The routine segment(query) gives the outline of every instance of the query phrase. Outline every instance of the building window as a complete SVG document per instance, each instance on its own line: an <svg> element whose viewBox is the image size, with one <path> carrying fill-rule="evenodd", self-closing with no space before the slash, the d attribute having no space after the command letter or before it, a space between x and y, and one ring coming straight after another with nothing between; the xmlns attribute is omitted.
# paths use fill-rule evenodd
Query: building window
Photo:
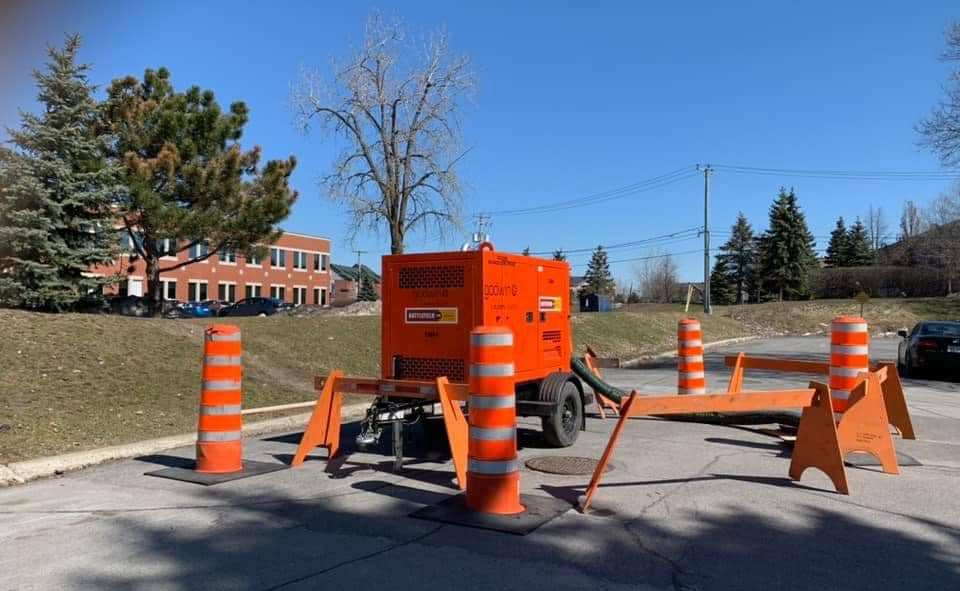
<svg viewBox="0 0 960 591"><path fill-rule="evenodd" d="M194 302L207 300L207 282L189 281L188 284L188 300Z"/></svg>
<svg viewBox="0 0 960 591"><path fill-rule="evenodd" d="M131 253L136 252L136 245L142 245L142 235L123 229L119 231L119 247L122 252Z"/></svg>
<svg viewBox="0 0 960 591"><path fill-rule="evenodd" d="M302 251L293 251L293 268L296 270L307 270L307 253Z"/></svg>
<svg viewBox="0 0 960 591"><path fill-rule="evenodd" d="M313 301L314 305L323 306L327 306L326 297L327 293L326 289L317 287L313 289Z"/></svg>
<svg viewBox="0 0 960 591"><path fill-rule="evenodd" d="M177 253L177 240L170 238L165 238L157 240L157 249L160 256L171 257L176 257Z"/></svg>
<svg viewBox="0 0 960 591"><path fill-rule="evenodd" d="M205 241L201 241L194 244L190 247L189 253L191 259L198 259L206 256L209 252L209 243Z"/></svg>
<svg viewBox="0 0 960 591"><path fill-rule="evenodd" d="M270 248L270 255L271 267L281 268L285 268L285 257L286 251L282 249L278 248Z"/></svg>
<svg viewBox="0 0 960 591"><path fill-rule="evenodd" d="M292 302L296 305L301 305L306 304L307 294L307 288L302 286L295 286L293 289L293 295L294 301Z"/></svg>
<svg viewBox="0 0 960 591"><path fill-rule="evenodd" d="M254 266L261 266L262 262L262 257L258 254L252 253L247 255L246 259L247 265Z"/></svg>
<svg viewBox="0 0 960 591"><path fill-rule="evenodd" d="M257 284L246 284L245 287L245 298L260 297L262 292L261 291L261 285Z"/></svg>
<svg viewBox="0 0 960 591"><path fill-rule="evenodd" d="M319 272L327 270L329 261L329 256L325 254L315 253L313 256L313 270Z"/></svg>
<svg viewBox="0 0 960 591"><path fill-rule="evenodd" d="M234 302L236 299L236 284L232 283L224 283L222 282L218 284L218 301Z"/></svg>
<svg viewBox="0 0 960 591"><path fill-rule="evenodd" d="M271 298L282 300L281 301L285 300L285 286L277 285L271 285Z"/></svg>
<svg viewBox="0 0 960 591"><path fill-rule="evenodd" d="M236 252L231 248L223 248L219 254L219 259L221 264L236 264Z"/></svg>
<svg viewBox="0 0 960 591"><path fill-rule="evenodd" d="M169 300L173 300L177 299L176 295L176 291L177 283L175 280L162 280L162 285L163 287L162 292L164 299Z"/></svg>

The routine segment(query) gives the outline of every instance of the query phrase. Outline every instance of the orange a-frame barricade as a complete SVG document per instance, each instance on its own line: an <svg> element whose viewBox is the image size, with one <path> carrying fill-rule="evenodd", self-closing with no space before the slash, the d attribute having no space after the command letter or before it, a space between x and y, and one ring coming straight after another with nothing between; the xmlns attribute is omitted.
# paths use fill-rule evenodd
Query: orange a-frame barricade
<svg viewBox="0 0 960 591"><path fill-rule="evenodd" d="M605 409L619 415L619 405L602 394L595 391L594 394L601 419L606 419ZM585 350L584 362L588 369L598 378L602 379L602 374L598 365L596 352L588 345Z"/></svg>
<svg viewBox="0 0 960 591"><path fill-rule="evenodd" d="M469 387L465 384L454 384L442 377L433 382L393 380L359 377L344 377L340 370L332 370L329 375L315 377L315 388L318 394L317 402L291 464L294 467L301 465L309 453L316 447L325 447L328 451L327 460L333 459L339 449L343 394L359 394L376 396L401 395L405 397L438 400L442 408L443 417L454 465L458 485L461 490L466 490L468 425L459 403L467 400Z"/></svg>
<svg viewBox="0 0 960 591"><path fill-rule="evenodd" d="M588 510L628 419L635 416L668 415L705 412L746 412L784 408L803 408L789 471L790 479L799 480L806 468L815 467L824 472L831 480L838 493L850 494L843 459L847 453L856 452L870 453L880 461L884 472L895 474L899 472L881 389L882 378L890 379L882 369L876 372L862 373L850 396L848 409L837 423L834 417L832 398L827 384L811 382L808 389L746 392L738 391L722 394L674 396L641 396L634 390L620 408L620 417L593 475L581 507L582 513Z"/></svg>
<svg viewBox="0 0 960 591"><path fill-rule="evenodd" d="M917 439L905 398L902 383L895 363L882 362L871 365L869 375L876 375L880 383L879 393L885 417L899 432L903 439ZM726 365L733 368L728 386L728 393L742 392L745 369L826 375L830 375L830 364L825 362L758 357L754 357L741 353L736 356L725 356ZM852 403L849 399L847 403L848 410ZM865 374L861 373L857 379L862 379Z"/></svg>

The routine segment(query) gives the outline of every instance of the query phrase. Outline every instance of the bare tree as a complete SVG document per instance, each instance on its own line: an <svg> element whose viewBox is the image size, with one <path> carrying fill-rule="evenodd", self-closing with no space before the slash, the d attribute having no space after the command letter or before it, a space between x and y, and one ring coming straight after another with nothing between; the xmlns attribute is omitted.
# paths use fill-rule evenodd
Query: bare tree
<svg viewBox="0 0 960 591"><path fill-rule="evenodd" d="M409 42L401 24L373 15L368 22L361 48L344 66L334 65L334 79L329 83L315 71L304 71L292 95L299 126L306 132L315 122L327 133L345 140L346 146L322 182L332 200L345 205L351 213L351 235L355 235L364 226L377 231L385 223L390 232L391 254L402 254L408 232L434 223L441 234L448 225L459 226L461 201L460 184L454 167L465 154L461 147L459 118L461 100L471 93L475 85L467 57L451 55L446 35L440 31L419 44Z"/></svg>
<svg viewBox="0 0 960 591"><path fill-rule="evenodd" d="M923 230L923 216L920 209L913 200L907 200L903 206L900 221L900 240L907 241L918 236Z"/></svg>
<svg viewBox="0 0 960 591"><path fill-rule="evenodd" d="M950 84L944 88L946 95L933 110L929 117L921 121L917 126L917 131L923 136L921 142L938 155L943 165L949 167L960 165L960 68L956 68L950 75ZM960 62L960 22L953 24L946 34L947 48L940 57L944 62Z"/></svg>
<svg viewBox="0 0 960 591"><path fill-rule="evenodd" d="M671 303L678 280L677 267L670 255L656 254L651 254L650 257L637 264L634 269L634 273L638 281L643 299L647 301L661 303Z"/></svg>
<svg viewBox="0 0 960 591"><path fill-rule="evenodd" d="M923 241L929 257L937 259L947 278L947 293L952 293L955 282L960 276L960 183L956 183L948 192L942 194L930 204L926 212L928 228Z"/></svg>
<svg viewBox="0 0 960 591"><path fill-rule="evenodd" d="M885 245L888 230L889 230L882 207L875 207L870 204L866 218L868 235L872 248L875 252Z"/></svg>

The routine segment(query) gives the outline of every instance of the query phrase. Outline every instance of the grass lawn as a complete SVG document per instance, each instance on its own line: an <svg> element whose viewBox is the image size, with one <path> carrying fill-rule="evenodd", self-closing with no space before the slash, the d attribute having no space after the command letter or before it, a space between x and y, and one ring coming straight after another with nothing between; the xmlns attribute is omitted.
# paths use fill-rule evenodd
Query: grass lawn
<svg viewBox="0 0 960 591"><path fill-rule="evenodd" d="M211 321L140 319L105 315L45 314L0 309L0 463L188 432L195 429L203 329ZM379 375L379 317L323 315L304 318L283 317L230 319L243 330L245 378L244 403L247 408L313 399L312 376L338 367L353 375ZM682 306L640 305L608 314L575 314L572 321L576 350L581 353L584 345L591 344L601 356L628 359L674 348L677 320L683 316ZM831 318L842 313L859 313L859 306L851 301L814 301L739 307L718 307L714 315L702 319L706 342L747 335L826 333ZM874 330L889 331L911 326L921 318L960 318L960 299L875 300L866 305L864 314Z"/></svg>

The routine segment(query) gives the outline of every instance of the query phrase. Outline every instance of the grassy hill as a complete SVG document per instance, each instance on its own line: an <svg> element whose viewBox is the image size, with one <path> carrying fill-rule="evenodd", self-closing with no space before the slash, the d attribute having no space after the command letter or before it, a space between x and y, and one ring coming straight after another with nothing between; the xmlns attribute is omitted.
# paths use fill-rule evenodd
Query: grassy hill
<svg viewBox="0 0 960 591"><path fill-rule="evenodd" d="M210 321L194 320L177 321L76 314L44 314L0 309L0 463L186 432L195 428L203 329ZM283 317L230 319L243 329L246 408L312 399L312 376L338 367L354 375L379 375L379 317L322 315L306 318ZM673 348L677 319L683 316L681 307L645 305L607 314L577 314L572 321L576 350L590 343L600 355L628 359ZM718 308L713 316L702 319L707 342L755 334L800 334L825 332L833 315L858 312L859 306L848 301L821 301ZM866 306L865 315L876 330L893 330L927 317L960 318L960 299L946 300L879 300Z"/></svg>

